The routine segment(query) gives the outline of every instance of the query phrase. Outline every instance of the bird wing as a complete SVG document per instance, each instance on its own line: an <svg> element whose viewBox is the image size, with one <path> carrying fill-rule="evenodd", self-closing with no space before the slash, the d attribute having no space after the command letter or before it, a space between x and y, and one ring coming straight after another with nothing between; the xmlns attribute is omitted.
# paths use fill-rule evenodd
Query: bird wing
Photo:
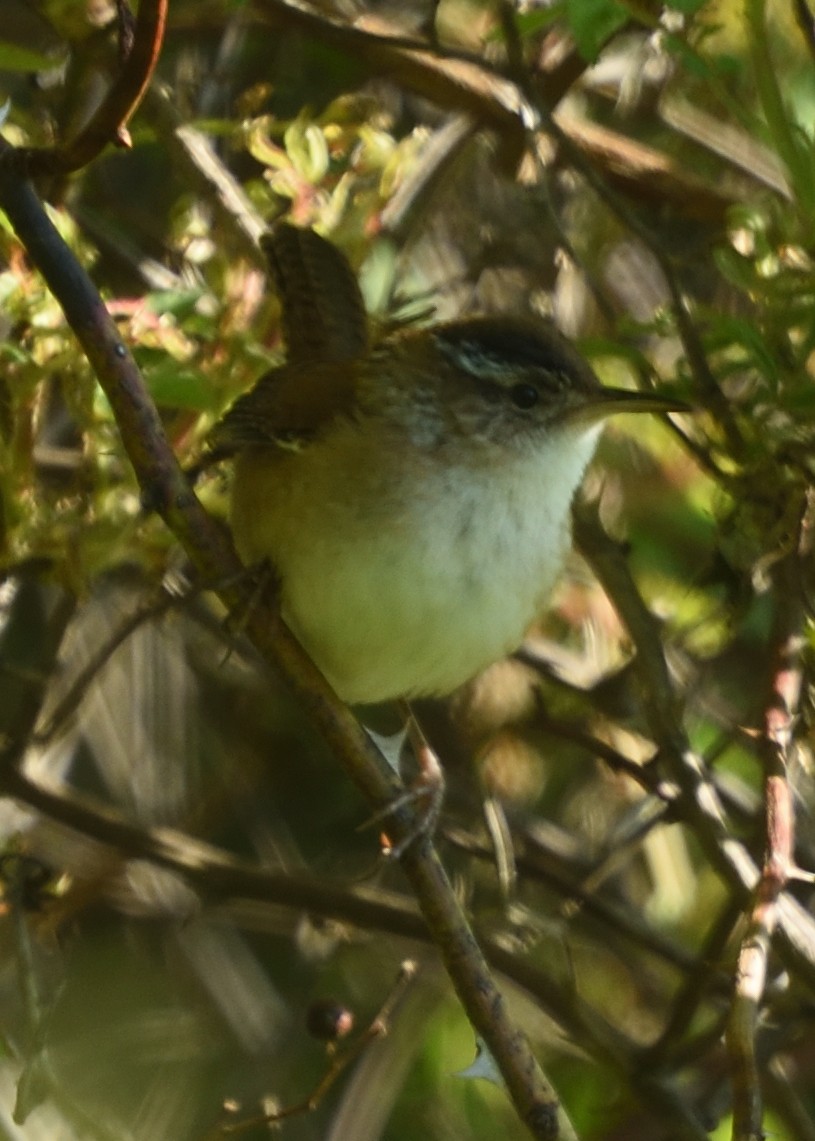
<svg viewBox="0 0 815 1141"><path fill-rule="evenodd" d="M232 454L246 447L264 446L296 449L318 436L340 415L352 415L355 405L358 370L351 361L340 367L334 362L287 363L264 374L250 391L236 400L213 430L211 438L212 446L219 456Z"/></svg>
<svg viewBox="0 0 815 1141"><path fill-rule="evenodd" d="M281 302L287 363L264 374L249 393L237 399L210 435L210 454L224 457L249 446L296 448L318 435L340 414L350 414L354 406L357 371L353 364L369 352L367 316L358 283L347 259L337 248L312 230L280 223L261 239Z"/></svg>

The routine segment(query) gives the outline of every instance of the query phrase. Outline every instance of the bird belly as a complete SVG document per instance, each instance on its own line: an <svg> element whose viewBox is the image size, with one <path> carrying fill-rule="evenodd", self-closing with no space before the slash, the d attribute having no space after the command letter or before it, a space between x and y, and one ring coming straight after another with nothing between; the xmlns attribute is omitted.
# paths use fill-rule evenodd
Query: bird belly
<svg viewBox="0 0 815 1141"><path fill-rule="evenodd" d="M253 496L243 495L239 460L233 497L233 521L242 555L247 563L269 556L280 573L283 613L290 627L341 697L352 703L371 703L394 698L448 693L517 646L552 590L568 541L569 503L593 448L593 441L570 466L564 481L562 465L555 465L559 479L551 483L551 468L531 471L528 461L512 472L505 463L499 472L427 468L418 494L400 494L392 486L373 499L364 494L364 471L345 481L341 467L333 471L330 494L316 495L308 480L318 472L295 471L298 456L291 456L289 478L273 463L264 488L255 469L250 481ZM369 504L363 515L360 500Z"/></svg>

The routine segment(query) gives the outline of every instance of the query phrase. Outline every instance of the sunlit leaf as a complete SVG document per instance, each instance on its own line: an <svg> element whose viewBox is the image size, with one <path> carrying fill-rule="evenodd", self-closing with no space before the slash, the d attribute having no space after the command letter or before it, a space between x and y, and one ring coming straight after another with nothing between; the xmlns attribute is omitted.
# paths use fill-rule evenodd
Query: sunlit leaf
<svg viewBox="0 0 815 1141"><path fill-rule="evenodd" d="M212 411L216 403L212 382L199 371L179 365L177 362L168 359L160 363L145 369L145 375L150 391L156 402L160 407L183 409L195 412Z"/></svg>
<svg viewBox="0 0 815 1141"><path fill-rule="evenodd" d="M0 41L0 70L15 72L34 72L43 71L53 67L55 63L54 59L48 56L6 41Z"/></svg>
<svg viewBox="0 0 815 1141"><path fill-rule="evenodd" d="M565 8L567 20L579 51L583 58L591 62L595 60L599 52L611 36L628 22L629 16L627 8L616 0L566 0Z"/></svg>

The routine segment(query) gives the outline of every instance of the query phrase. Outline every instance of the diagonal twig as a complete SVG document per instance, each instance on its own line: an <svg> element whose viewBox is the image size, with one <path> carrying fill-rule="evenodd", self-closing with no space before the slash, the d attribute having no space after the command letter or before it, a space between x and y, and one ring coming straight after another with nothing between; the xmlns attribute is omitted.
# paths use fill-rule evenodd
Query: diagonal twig
<svg viewBox="0 0 815 1141"><path fill-rule="evenodd" d="M0 203L31 258L62 307L107 396L138 479L144 501L165 519L205 581L232 583L219 593L227 606L246 612L252 585L234 576L241 568L227 534L207 514L193 492L171 450L157 412L137 368L95 288L49 220L30 185L15 175L13 163L0 166ZM533 1054L528 1040L513 1021L432 843L425 837L407 847L400 859L467 1016L492 1053L519 1116L533 1136L550 1141L574 1141L576 1135ZM246 632L261 654L280 670L344 768L375 810L388 808L397 790L392 770L345 705L340 702L272 607L255 604L248 612ZM413 811L406 804L392 814L389 832L396 843L417 832Z"/></svg>

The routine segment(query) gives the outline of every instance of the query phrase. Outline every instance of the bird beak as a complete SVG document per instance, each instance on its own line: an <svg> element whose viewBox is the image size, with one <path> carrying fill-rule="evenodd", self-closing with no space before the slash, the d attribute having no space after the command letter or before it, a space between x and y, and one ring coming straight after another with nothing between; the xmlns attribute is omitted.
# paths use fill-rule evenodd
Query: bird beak
<svg viewBox="0 0 815 1141"><path fill-rule="evenodd" d="M605 387L595 392L584 403L570 410L570 418L593 423L612 415L633 412L644 412L656 414L674 412L693 412L692 407L683 401L653 393Z"/></svg>

